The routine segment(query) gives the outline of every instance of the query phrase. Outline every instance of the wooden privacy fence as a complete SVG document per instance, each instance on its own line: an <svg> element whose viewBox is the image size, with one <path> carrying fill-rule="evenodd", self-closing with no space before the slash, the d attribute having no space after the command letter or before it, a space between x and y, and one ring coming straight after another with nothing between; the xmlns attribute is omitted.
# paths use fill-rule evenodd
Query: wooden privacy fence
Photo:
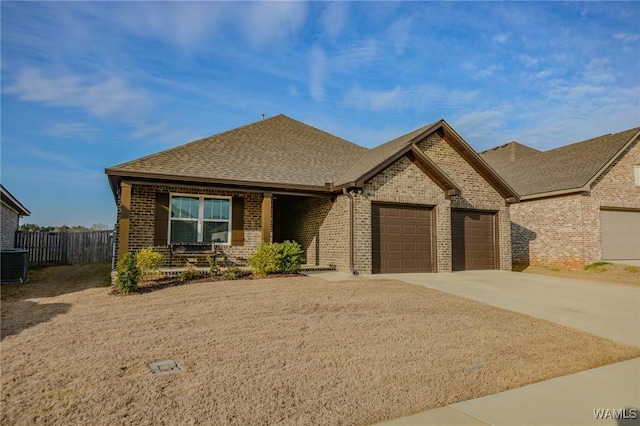
<svg viewBox="0 0 640 426"><path fill-rule="evenodd" d="M69 265L91 264L111 262L113 250L113 231L76 232L64 233L32 232L26 232L16 231L16 248L25 249L29 251L30 266Z"/></svg>

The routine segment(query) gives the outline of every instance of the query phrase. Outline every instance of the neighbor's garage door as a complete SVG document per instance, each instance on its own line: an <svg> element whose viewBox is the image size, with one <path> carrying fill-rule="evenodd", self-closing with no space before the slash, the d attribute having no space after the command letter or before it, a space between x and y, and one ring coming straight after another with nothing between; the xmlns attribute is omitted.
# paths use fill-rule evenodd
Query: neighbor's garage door
<svg viewBox="0 0 640 426"><path fill-rule="evenodd" d="M640 260L640 211L625 211L601 210L601 236L602 260Z"/></svg>
<svg viewBox="0 0 640 426"><path fill-rule="evenodd" d="M452 210L452 222L451 226L452 240L452 271L496 269L496 236L494 220L495 213L460 210Z"/></svg>
<svg viewBox="0 0 640 426"><path fill-rule="evenodd" d="M431 209L426 207L394 205L372 204L372 269L374 273L432 272Z"/></svg>

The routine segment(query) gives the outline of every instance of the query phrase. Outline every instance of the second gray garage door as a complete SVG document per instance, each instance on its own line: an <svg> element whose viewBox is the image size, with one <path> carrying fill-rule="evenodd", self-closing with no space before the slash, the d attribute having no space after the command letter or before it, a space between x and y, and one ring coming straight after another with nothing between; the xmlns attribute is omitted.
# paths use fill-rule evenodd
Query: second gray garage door
<svg viewBox="0 0 640 426"><path fill-rule="evenodd" d="M603 260L640 260L640 211L631 211L601 210L601 247Z"/></svg>

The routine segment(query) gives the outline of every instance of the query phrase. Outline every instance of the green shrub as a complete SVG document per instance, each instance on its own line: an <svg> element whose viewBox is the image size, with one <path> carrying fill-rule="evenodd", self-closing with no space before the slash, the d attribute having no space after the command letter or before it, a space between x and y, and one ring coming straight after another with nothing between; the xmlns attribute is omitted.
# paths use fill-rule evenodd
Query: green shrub
<svg viewBox="0 0 640 426"><path fill-rule="evenodd" d="M162 254L157 252L154 252L152 247L148 247L141 250L136 253L136 259L137 265L141 272L143 278L147 278L158 273L158 268L163 264L164 258Z"/></svg>
<svg viewBox="0 0 640 426"><path fill-rule="evenodd" d="M611 265L611 263L602 261L598 261L600 262L595 262L587 265L583 268L586 270L591 270L597 272L604 272L608 271L608 269L604 267L607 265Z"/></svg>
<svg viewBox="0 0 640 426"><path fill-rule="evenodd" d="M126 253L118 263L116 281L116 288L119 292L124 293L134 292L138 290L138 283L141 273L141 272L137 265L136 256L131 253Z"/></svg>
<svg viewBox="0 0 640 426"><path fill-rule="evenodd" d="M188 281L202 278L204 274L200 271L199 271L194 268L188 268L188 269L181 272L179 276L180 281L184 282Z"/></svg>
<svg viewBox="0 0 640 426"><path fill-rule="evenodd" d="M244 274L242 270L239 267L235 266L231 266L226 268L226 269L223 273L223 279L228 280L236 280L242 278Z"/></svg>
<svg viewBox="0 0 640 426"><path fill-rule="evenodd" d="M209 256L206 259L209 265L209 270L211 275L214 276L219 274L220 270L216 259Z"/></svg>
<svg viewBox="0 0 640 426"><path fill-rule="evenodd" d="M300 246L297 242L289 241L283 243L261 243L254 254L249 257L249 264L253 272L259 275L264 275L278 273L298 273L303 259L302 255L303 253Z"/></svg>

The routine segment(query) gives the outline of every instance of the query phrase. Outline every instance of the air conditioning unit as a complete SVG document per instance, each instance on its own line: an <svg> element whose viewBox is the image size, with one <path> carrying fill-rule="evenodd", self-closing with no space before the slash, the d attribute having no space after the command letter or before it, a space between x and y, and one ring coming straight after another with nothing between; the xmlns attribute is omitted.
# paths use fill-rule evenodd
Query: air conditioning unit
<svg viewBox="0 0 640 426"><path fill-rule="evenodd" d="M28 282L28 277L29 254L28 250L18 249L3 249L0 251L1 265L1 269L0 271L2 283L7 283Z"/></svg>

